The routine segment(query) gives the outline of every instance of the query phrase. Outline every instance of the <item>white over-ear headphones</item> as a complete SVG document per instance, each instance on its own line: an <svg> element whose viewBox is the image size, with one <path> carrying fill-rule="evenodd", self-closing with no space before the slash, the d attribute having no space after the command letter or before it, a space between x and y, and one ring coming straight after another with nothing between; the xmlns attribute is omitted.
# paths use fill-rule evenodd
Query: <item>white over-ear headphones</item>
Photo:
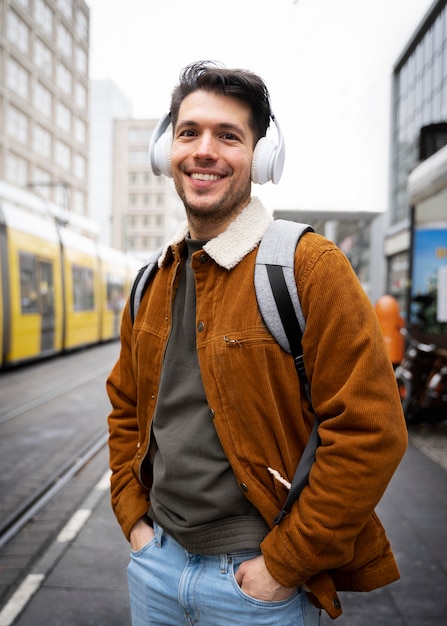
<svg viewBox="0 0 447 626"><path fill-rule="evenodd" d="M285 148L284 139L279 125L276 119L272 114L272 119L277 129L278 145L265 136L259 139L255 147L252 161L251 176L253 183L262 184L271 181L276 185L279 181L283 171L285 156ZM172 136L171 117L168 112L158 123L151 136L149 147L150 162L153 173L157 176L163 174L172 178L171 157Z"/></svg>

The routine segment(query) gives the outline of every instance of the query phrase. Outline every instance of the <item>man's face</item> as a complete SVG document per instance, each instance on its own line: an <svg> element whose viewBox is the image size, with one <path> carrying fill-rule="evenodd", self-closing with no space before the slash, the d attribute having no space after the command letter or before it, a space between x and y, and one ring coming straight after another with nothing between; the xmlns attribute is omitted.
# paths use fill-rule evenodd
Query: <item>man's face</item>
<svg viewBox="0 0 447 626"><path fill-rule="evenodd" d="M249 202L251 191L251 165L253 153L254 137L249 124L250 108L248 104L232 97L199 90L187 96L181 104L174 134L171 157L171 162L174 180L177 191L183 202L188 216L192 237L195 224L200 224L202 231L205 224L212 230L212 236L223 230Z"/></svg>

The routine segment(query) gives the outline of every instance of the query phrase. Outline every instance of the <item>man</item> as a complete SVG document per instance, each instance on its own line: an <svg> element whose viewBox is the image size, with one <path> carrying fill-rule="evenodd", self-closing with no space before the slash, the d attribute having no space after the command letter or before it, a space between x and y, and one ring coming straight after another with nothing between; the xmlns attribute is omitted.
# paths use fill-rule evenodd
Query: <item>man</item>
<svg viewBox="0 0 447 626"><path fill-rule="evenodd" d="M315 233L304 234L295 253L296 282L306 322L303 344L305 368L312 387L312 403L319 420L320 445L307 484L288 515L276 526L273 521L287 496L283 479L291 480L315 419L296 374L293 358L284 352L266 329L257 306L253 277L257 247L272 218L258 199L251 196L251 178L257 178L255 145L265 136L271 117L268 91L259 77L247 71L225 69L205 61L185 68L172 95L170 114L173 134L166 159L188 219L161 255L158 271L145 292L134 325L127 309L122 319L122 352L107 382L113 409L109 418L113 508L133 551L128 571L133 626L195 624L214 626L233 624L313 626L320 623L319 606L335 618L342 612L335 589L365 591L390 583L400 577L389 544L374 511L406 448L407 435L392 369L374 311L345 257L335 245Z"/></svg>

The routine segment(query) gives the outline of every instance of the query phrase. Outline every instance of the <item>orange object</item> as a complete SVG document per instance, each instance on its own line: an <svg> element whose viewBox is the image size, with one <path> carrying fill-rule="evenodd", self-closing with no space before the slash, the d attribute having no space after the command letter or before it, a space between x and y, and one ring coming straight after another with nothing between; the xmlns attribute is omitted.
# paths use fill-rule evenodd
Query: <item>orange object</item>
<svg viewBox="0 0 447 626"><path fill-rule="evenodd" d="M405 348L405 340L401 330L406 324L400 314L399 304L393 296L387 295L383 295L377 301L375 305L375 309L382 331L389 356L394 367L400 363L403 357Z"/></svg>

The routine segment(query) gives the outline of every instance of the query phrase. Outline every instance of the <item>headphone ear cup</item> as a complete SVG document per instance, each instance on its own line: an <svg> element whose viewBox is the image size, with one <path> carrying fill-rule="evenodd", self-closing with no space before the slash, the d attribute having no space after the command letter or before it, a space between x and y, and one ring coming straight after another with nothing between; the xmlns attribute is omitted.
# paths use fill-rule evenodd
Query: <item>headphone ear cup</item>
<svg viewBox="0 0 447 626"><path fill-rule="evenodd" d="M171 157L172 141L172 131L170 127L166 132L162 134L155 144L153 158L155 167L160 171L158 172L168 177L172 177ZM154 173L157 173L154 168Z"/></svg>
<svg viewBox="0 0 447 626"><path fill-rule="evenodd" d="M172 178L171 157L172 143L173 137L172 133L171 116L167 112L159 121L151 135L149 146L149 155L150 163L153 173L158 176L162 174Z"/></svg>
<svg viewBox="0 0 447 626"><path fill-rule="evenodd" d="M263 137L258 140L253 153L251 172L251 177L254 184L263 184L271 180L272 180L272 165L274 161L274 158L277 147L275 143L266 137Z"/></svg>

